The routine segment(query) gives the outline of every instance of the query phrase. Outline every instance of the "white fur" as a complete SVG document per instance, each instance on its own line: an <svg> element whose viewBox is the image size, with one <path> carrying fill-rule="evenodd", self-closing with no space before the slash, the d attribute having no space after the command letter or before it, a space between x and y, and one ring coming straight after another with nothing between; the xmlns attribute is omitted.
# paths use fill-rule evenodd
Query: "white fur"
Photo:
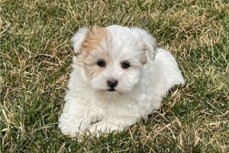
<svg viewBox="0 0 229 153"><path fill-rule="evenodd" d="M154 38L144 30L137 28L130 28L118 26L111 26L106 28L113 38L109 45L111 46L108 51L112 60L100 75L93 78L88 78L84 69L78 64L77 57L73 57L73 71L71 74L65 99L65 105L62 113L59 119L59 127L64 135L68 135L74 137L87 131L92 133L105 132L109 132L114 130L119 131L124 129L135 123L141 118L145 118L151 113L160 108L161 103L163 96L165 96L168 90L175 85L184 84L184 80L179 69L175 59L170 52L161 48L157 48ZM80 51L88 29L81 29L73 38L73 45L76 52ZM106 91L106 80L111 77L120 81L117 87L117 91L113 92ZM128 70L123 71L119 64L124 58L130 60L134 66ZM101 48L108 47L105 40L100 43ZM147 61L144 65L140 63L143 57L147 57ZM95 52L100 54L99 50ZM104 54L101 51L101 56ZM142 49L142 52L138 51Z"/></svg>
<svg viewBox="0 0 229 153"><path fill-rule="evenodd" d="M80 28L78 32L74 35L72 39L74 51L75 53L79 53L82 47L82 44L86 38L87 34L89 31L89 29L87 28Z"/></svg>

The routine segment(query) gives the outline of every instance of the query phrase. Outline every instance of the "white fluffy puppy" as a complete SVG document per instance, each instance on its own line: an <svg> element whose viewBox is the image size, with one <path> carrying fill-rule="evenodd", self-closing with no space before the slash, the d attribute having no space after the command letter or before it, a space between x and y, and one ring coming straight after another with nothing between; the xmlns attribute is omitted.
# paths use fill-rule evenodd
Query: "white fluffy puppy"
<svg viewBox="0 0 229 153"><path fill-rule="evenodd" d="M157 48L155 40L151 35L144 30L137 28L131 28L115 25L102 28L80 28L72 39L74 50L78 55L73 58L73 71L71 74L65 99L65 105L62 113L59 119L59 127L63 134L74 137L87 131L97 134L99 132L106 132L122 130L135 123L141 118L145 118L151 113L160 108L162 99L170 88L176 85L185 83L175 59L170 52L160 48Z"/></svg>

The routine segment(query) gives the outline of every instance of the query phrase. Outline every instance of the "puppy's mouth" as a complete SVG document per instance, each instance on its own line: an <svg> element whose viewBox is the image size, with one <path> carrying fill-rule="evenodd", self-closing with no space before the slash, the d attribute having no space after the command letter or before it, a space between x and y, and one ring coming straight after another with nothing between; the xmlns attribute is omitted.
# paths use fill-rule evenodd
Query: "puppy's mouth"
<svg viewBox="0 0 229 153"><path fill-rule="evenodd" d="M114 92L117 91L113 88L110 88L106 90L110 92Z"/></svg>

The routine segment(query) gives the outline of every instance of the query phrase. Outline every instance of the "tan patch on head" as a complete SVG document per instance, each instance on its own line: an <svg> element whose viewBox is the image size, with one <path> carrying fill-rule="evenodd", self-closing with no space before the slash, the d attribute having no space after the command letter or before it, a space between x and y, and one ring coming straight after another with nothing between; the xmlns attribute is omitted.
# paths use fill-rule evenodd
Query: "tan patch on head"
<svg viewBox="0 0 229 153"><path fill-rule="evenodd" d="M92 78L100 74L105 68L103 68L99 67L96 63L99 58L104 59L107 63L107 55L103 53L102 57L100 57L96 58L95 55L91 56L96 52L99 52L103 50L104 49L99 48L95 48L99 46L100 46L100 42L104 40L107 41L108 35L107 29L105 28L99 28L95 26L96 27L92 27L91 31L88 33L87 37L84 42L82 47L83 51L81 57L82 55L82 62L83 62L88 75L88 76Z"/></svg>
<svg viewBox="0 0 229 153"><path fill-rule="evenodd" d="M107 37L107 30L104 28L99 28L95 26L96 27L92 27L92 30L89 32L87 37L83 44L83 49L86 51L90 51L95 48L95 47L99 45L99 41L100 43L102 39Z"/></svg>

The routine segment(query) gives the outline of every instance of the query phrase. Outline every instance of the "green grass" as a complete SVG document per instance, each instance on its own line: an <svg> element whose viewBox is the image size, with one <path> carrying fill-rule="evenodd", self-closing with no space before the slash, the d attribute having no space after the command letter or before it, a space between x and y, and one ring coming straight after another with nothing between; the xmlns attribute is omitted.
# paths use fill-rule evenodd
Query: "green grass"
<svg viewBox="0 0 229 153"><path fill-rule="evenodd" d="M120 0L90 1L62 0L41 0L37 1L27 0L1 0L1 15L0 22L1 28L0 37L0 75L1 145L0 143L2 153L11 152L142 152L229 152L229 19L229 3L225 0L215 0L209 1L205 0L187 1L180 0L174 1L169 0L141 1L134 0L126 1ZM94 25L105 26L113 24L119 24L127 26L137 26L146 29L156 37L159 45L170 50L177 60L187 83L184 87L174 88L164 100L161 110L145 122L141 121L129 129L117 134L104 135L100 138L84 138L82 142L63 136L57 126L58 118L63 108L65 91L71 69L70 65L72 56L70 39L75 31L80 27L86 26L90 27Z"/></svg>

